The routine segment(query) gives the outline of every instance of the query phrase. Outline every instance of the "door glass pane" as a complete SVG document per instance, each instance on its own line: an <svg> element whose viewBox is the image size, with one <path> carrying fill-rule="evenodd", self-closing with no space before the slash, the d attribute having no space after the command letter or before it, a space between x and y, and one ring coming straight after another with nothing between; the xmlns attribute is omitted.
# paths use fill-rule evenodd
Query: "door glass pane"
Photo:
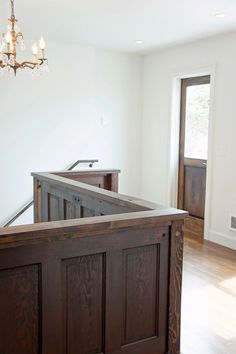
<svg viewBox="0 0 236 354"><path fill-rule="evenodd" d="M196 85L187 87L186 106L186 115L185 138L185 152L184 156L187 158L202 159L207 160L208 140L209 111L210 97L210 84L203 84L201 85Z"/></svg>

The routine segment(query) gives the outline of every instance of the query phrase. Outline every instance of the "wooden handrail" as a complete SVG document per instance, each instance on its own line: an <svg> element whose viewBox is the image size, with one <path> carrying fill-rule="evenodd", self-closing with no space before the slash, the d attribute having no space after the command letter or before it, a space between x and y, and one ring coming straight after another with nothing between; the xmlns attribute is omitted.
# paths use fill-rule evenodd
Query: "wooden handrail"
<svg viewBox="0 0 236 354"><path fill-rule="evenodd" d="M101 217L84 218L71 220L60 221L39 223L30 225L26 225L14 226L10 228L0 228L0 249L4 249L14 247L33 244L41 244L56 241L65 240L65 229L67 233L66 239L73 239L86 237L88 233L92 236L95 235L103 235L109 232L119 230L123 228L128 230L129 226L144 227L151 227L155 225L170 224L174 221L182 220L187 217L187 213L183 211L172 208L163 208L164 209L156 210L150 210L113 215L108 215ZM50 237L48 235L52 233Z"/></svg>
<svg viewBox="0 0 236 354"><path fill-rule="evenodd" d="M29 202L14 215L8 222L3 225L3 227L8 227L22 215L34 204L33 197L32 200ZM89 163L89 167L92 168L94 163L97 163L98 161L99 160L92 159L90 160L78 160L74 163L68 168L64 171L71 171L77 166L82 163Z"/></svg>

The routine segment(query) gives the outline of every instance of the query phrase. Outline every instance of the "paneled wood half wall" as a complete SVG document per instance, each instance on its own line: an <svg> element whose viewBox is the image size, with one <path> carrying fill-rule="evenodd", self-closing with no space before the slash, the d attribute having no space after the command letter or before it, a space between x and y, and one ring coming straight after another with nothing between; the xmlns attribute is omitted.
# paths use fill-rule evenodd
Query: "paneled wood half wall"
<svg viewBox="0 0 236 354"><path fill-rule="evenodd" d="M38 173L34 175L35 225L30 225L0 229L0 354L116 354L120 353L139 354L180 354L180 316L183 238L182 229L183 221L187 214L182 211L167 208L134 198L125 196L90 185L79 182L79 177L74 174ZM117 188L118 172L112 172L113 176L107 189ZM90 183L95 184L94 180L89 175Z"/></svg>

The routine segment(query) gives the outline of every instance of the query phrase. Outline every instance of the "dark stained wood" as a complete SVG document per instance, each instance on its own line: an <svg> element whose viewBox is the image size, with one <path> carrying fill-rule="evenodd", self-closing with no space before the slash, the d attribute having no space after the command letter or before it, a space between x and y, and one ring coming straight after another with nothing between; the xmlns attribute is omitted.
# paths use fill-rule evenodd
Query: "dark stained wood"
<svg viewBox="0 0 236 354"><path fill-rule="evenodd" d="M82 182L91 184L99 187L100 188L104 188L111 191L118 192L118 174L121 172L118 170L105 171L95 170L90 171L80 171L76 173L70 172L72 175L71 177L75 176L75 177L79 175L84 177ZM36 180L34 180L34 200L32 200L28 203L15 215L9 221L4 224L4 227L9 227L23 214L32 206L36 203L36 208L34 208L34 220L38 220L38 222L42 221L41 215L40 213L41 209L41 205L39 205L40 199L41 197L37 195L40 194L40 183ZM78 160L66 171L68 172L74 169L79 163L84 162L90 162L89 160ZM71 176L69 174L67 177L66 172L58 172L53 174L55 174L64 176L68 178ZM98 162L98 160L91 160L91 163ZM96 180L96 176L99 178L100 182ZM72 179L79 180L79 178L70 178ZM87 180L91 178L93 180Z"/></svg>
<svg viewBox="0 0 236 354"><path fill-rule="evenodd" d="M118 181L120 170L86 170L88 171L82 170L84 171L62 172L55 172L54 174L58 175L59 176L64 177L77 181L88 184L111 191L116 192L118 192Z"/></svg>
<svg viewBox="0 0 236 354"><path fill-rule="evenodd" d="M52 194L48 194L48 210L49 212L48 216L48 220L46 221L56 221L61 219L60 216L60 198Z"/></svg>
<svg viewBox="0 0 236 354"><path fill-rule="evenodd" d="M170 296L169 303L169 322L168 331L169 329L168 343L169 349L168 354L180 354L180 345L181 307L181 299L182 277L183 251L183 237L182 222L178 221L174 221L172 225L172 238L170 250L170 269L169 292Z"/></svg>
<svg viewBox="0 0 236 354"><path fill-rule="evenodd" d="M158 257L159 257L157 246L151 246L127 250L123 253L123 285L123 303L124 323L123 344L131 343L142 339L156 336L156 324L157 320L156 315L156 308L158 305L158 299L157 290L159 290L156 264L159 263ZM135 318L135 322L134 324L133 318Z"/></svg>
<svg viewBox="0 0 236 354"><path fill-rule="evenodd" d="M118 193L119 179L119 173L115 173L115 172L111 174L111 188L110 190L114 192Z"/></svg>
<svg viewBox="0 0 236 354"><path fill-rule="evenodd" d="M41 180L35 176L34 181L34 222L53 221L65 219L65 220L83 217L83 213L77 199L75 195L68 197L68 193L67 196L68 200L61 201L60 207L57 203L56 199L52 200L57 196L50 195L45 198L42 193ZM118 192L118 179L120 171L118 170L90 170L86 171L74 171L54 172L53 174L57 176L63 177L75 181L77 181L88 184L114 192ZM47 205L42 206L42 201L43 203L47 202L47 197L49 205L51 200L52 207L50 212L50 205L46 206ZM85 209L84 215L90 216L101 215L97 213L88 214ZM64 215L63 217L58 213L62 213ZM43 212L44 215L42 215L42 208ZM45 193L45 187L44 190Z"/></svg>
<svg viewBox="0 0 236 354"><path fill-rule="evenodd" d="M184 165L190 167L198 167L202 168L206 167L206 162L208 161L201 159L196 159L188 158L184 158Z"/></svg>
<svg viewBox="0 0 236 354"><path fill-rule="evenodd" d="M96 213L98 213L99 215L98 211L96 212L96 211L82 206L81 210L82 209L81 217L91 217L95 216Z"/></svg>
<svg viewBox="0 0 236 354"><path fill-rule="evenodd" d="M125 197L120 197L120 207L118 207L118 200L113 198L117 195L115 194L109 194L105 189L102 193L98 193L97 187L92 186L63 177L50 174L34 174L35 184L40 184L40 194L37 192L36 199L37 203L35 206L35 217L40 217L34 221L37 222L44 222L83 217L123 213L132 210L143 210L144 206L138 206L137 203L130 203L129 198ZM117 187L114 183L113 188Z"/></svg>
<svg viewBox="0 0 236 354"><path fill-rule="evenodd" d="M75 208L73 204L73 203L69 202L71 201L64 200L64 219L67 220L76 218ZM79 215L78 217L80 217Z"/></svg>
<svg viewBox="0 0 236 354"><path fill-rule="evenodd" d="M105 342L108 347L116 344L118 352L140 352L151 353L155 349L158 354L166 353L167 332L164 324L165 332L161 334L157 331L154 339L152 335L156 330L156 317L159 323L168 323L167 305L168 301L167 291L169 262L168 247L163 247L163 253L162 257L165 277L161 282L155 278L161 278L160 257L157 261L158 249L165 245L170 236L168 226L146 228L122 229L113 233L111 229L110 235L70 239L65 237L64 241L52 241L48 243L2 249L0 253L0 270L30 262L42 264L42 292L40 296L42 300L43 322L43 347L45 353L55 352L63 354L62 345L66 346L68 353L88 353L87 348L96 353L105 352ZM117 298L123 299L123 290L121 275L126 273L127 269L127 305L120 313ZM135 298L136 308L140 308L140 313L133 317L133 287L136 283L140 288ZM138 249L139 256L131 267L126 261L127 251L135 255ZM106 333L102 332L104 325L102 314L106 314L106 318L114 325ZM120 335L124 331L124 327L128 329L129 343L127 347ZM165 296L157 296L161 291L164 286ZM62 318L64 318L63 333L61 336ZM152 281L145 294L149 279ZM118 257L113 256L110 252L117 252ZM149 248L152 256L150 260L148 257ZM138 262L141 254L144 261ZM104 298L103 289L108 292ZM108 251L108 260L106 263L106 255ZM61 304L61 294L63 294L63 301ZM145 339L145 344L139 342ZM114 284L118 285L113 291ZM148 298L154 299L149 303ZM143 329L143 321L146 325ZM104 279L106 285L104 289ZM62 338L64 343L60 343Z"/></svg>
<svg viewBox="0 0 236 354"><path fill-rule="evenodd" d="M63 261L63 286L64 294L63 298L64 314L64 336L65 340L64 347L64 352L69 354L98 353L102 352L104 347L103 338L104 334L103 331L104 315L103 311L104 293L104 274L103 269L105 260L103 254L97 254L99 255L84 256Z"/></svg>
<svg viewBox="0 0 236 354"><path fill-rule="evenodd" d="M204 237L204 220L197 218L191 217L189 217L185 219L184 224L184 233L185 237L187 235L203 239Z"/></svg>
<svg viewBox="0 0 236 354"><path fill-rule="evenodd" d="M18 324L24 334L30 325L30 341L28 337L20 337L19 348L27 348L23 351L10 349L18 346L18 339L13 338L12 346L4 348L4 354L39 354L94 354L117 354L121 353L148 354L179 354L180 323L182 226L187 213L104 190L62 177L49 174L38 174L37 178L40 184L41 208L41 215L48 220L56 219L57 221L24 226L0 229L0 274L7 274L23 267L34 270L32 280L19 276L17 286L0 281L0 306L4 303L4 313L14 314L19 321L12 321L10 317L7 327L8 333L17 333ZM0 322L0 340L6 345L3 337L5 322ZM80 217L73 220L64 220L72 217ZM21 318L23 305L25 313ZM22 306L18 308L18 301ZM90 216L106 214L102 216Z"/></svg>
<svg viewBox="0 0 236 354"><path fill-rule="evenodd" d="M42 191L42 185L40 182L41 188L41 194L40 192L41 199L39 202L40 208L41 208L39 212L33 214L39 216L40 216L40 221L44 220L48 220L48 222L50 217L49 200L49 195L47 191L48 190L43 189ZM35 204L34 205L34 209L35 207L38 211L39 210L39 206ZM36 220L35 221L36 223Z"/></svg>
<svg viewBox="0 0 236 354"><path fill-rule="evenodd" d="M178 182L178 208L182 208L183 210L184 202L184 168L185 170L184 163L185 141L185 129L186 123L185 119L186 115L186 103L187 95L186 97L187 84L186 80L181 80L181 91L180 112L180 122L179 143L179 161Z"/></svg>
<svg viewBox="0 0 236 354"><path fill-rule="evenodd" d="M42 208L41 203L42 199L41 190L41 185L39 181L38 181L35 177L33 181L34 185L33 188L34 202L33 200L34 208L34 220L42 220L41 212Z"/></svg>
<svg viewBox="0 0 236 354"><path fill-rule="evenodd" d="M80 238L81 239L87 238L87 242L92 241L92 237L98 235L101 237L111 233L119 232L120 229L130 229L148 226L153 227L158 224L160 228L164 225L170 225L172 220L184 220L188 213L171 208L166 209L164 208L159 210L148 211L131 213L116 215L79 219L44 223L40 223L28 226L19 226L8 228L0 228L0 250L2 249L39 244L47 244L56 241L62 241L66 238L71 240ZM143 244L146 244L148 240L143 239Z"/></svg>
<svg viewBox="0 0 236 354"><path fill-rule="evenodd" d="M185 173L184 196L184 209L189 211L190 216L197 218L204 219L205 203L206 179L206 167L202 166L201 167L195 166L185 166Z"/></svg>
<svg viewBox="0 0 236 354"><path fill-rule="evenodd" d="M41 338L40 334L41 328L41 314L39 300L40 287L39 268L37 265L30 265L23 267L14 267L10 269L1 270L0 273L0 352L10 354L37 354L40 352L41 344Z"/></svg>
<svg viewBox="0 0 236 354"><path fill-rule="evenodd" d="M122 288L122 283L123 279L122 274L122 266L123 254L122 250L111 250L106 253L106 279L116 279L116 281L109 281L105 283L106 297L105 325L105 333L108 333L105 337L105 352L110 353L114 353L119 350L122 342L122 333L121 329L123 324L123 318L122 297L120 291Z"/></svg>
<svg viewBox="0 0 236 354"><path fill-rule="evenodd" d="M32 252L32 258L31 262L36 259L41 264L42 272L41 280L42 288L40 297L42 312L42 354L49 354L54 353L60 354L64 354L62 347L63 339L62 308L62 302L61 304L62 290L61 278L62 276L61 261L60 257L56 257L52 250L48 252L47 247L41 252L40 245L38 249L33 247L29 252ZM26 248L25 255L25 259L28 252ZM22 261L22 254L19 261ZM43 251L44 255L41 254Z"/></svg>

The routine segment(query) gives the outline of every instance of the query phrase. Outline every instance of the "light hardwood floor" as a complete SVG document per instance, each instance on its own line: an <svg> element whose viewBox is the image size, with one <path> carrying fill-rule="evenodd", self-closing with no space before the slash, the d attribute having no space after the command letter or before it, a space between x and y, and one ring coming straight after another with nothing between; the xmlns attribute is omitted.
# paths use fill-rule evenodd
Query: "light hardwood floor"
<svg viewBox="0 0 236 354"><path fill-rule="evenodd" d="M197 241L186 236L184 246L184 262L183 285L182 308L182 321L181 352L184 354L236 354L236 252L216 245L212 243Z"/></svg>

